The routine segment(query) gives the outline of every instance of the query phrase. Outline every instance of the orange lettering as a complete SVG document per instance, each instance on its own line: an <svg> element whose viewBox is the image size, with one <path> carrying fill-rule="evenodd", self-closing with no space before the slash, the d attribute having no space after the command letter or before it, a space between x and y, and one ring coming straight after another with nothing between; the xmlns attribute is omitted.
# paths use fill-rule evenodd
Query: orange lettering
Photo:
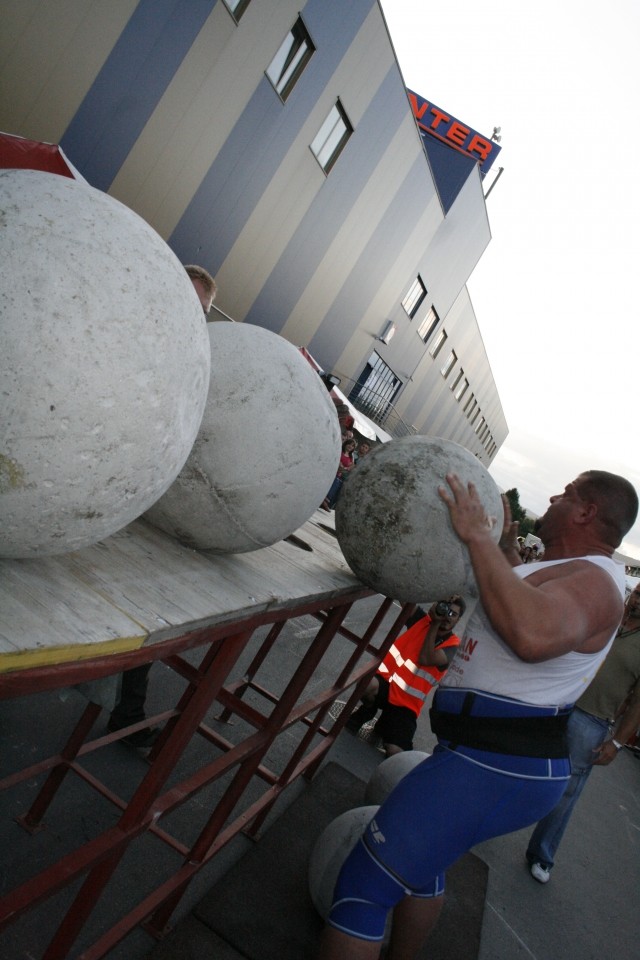
<svg viewBox="0 0 640 960"><path fill-rule="evenodd" d="M473 654L478 641L473 639L470 637L465 640L464 649L465 653Z"/></svg>
<svg viewBox="0 0 640 960"><path fill-rule="evenodd" d="M464 126L457 121L454 121L451 126L446 135L448 139L452 140L453 142L462 147L464 144L466 137L470 134L470 129Z"/></svg>
<svg viewBox="0 0 640 960"><path fill-rule="evenodd" d="M414 114L416 119L420 120L429 106L425 100L420 108L418 106L417 97L413 93L409 93L409 97Z"/></svg>
<svg viewBox="0 0 640 960"><path fill-rule="evenodd" d="M431 112L434 117L434 121L430 124L431 128L435 130L442 121L449 122L451 118L440 110L440 109L432 105Z"/></svg>
<svg viewBox="0 0 640 960"><path fill-rule="evenodd" d="M482 160L486 160L492 149L491 142L475 134L466 150L470 153L478 152Z"/></svg>

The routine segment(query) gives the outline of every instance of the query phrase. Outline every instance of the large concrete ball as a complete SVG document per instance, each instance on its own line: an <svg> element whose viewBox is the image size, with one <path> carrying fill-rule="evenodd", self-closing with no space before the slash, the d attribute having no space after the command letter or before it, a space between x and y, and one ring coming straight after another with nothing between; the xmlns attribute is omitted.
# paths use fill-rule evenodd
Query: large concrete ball
<svg viewBox="0 0 640 960"><path fill-rule="evenodd" d="M333 899L333 894L338 875L348 855L362 836L367 826L379 809L378 805L368 805L351 809L335 818L324 830L315 843L310 856L308 871L308 882L310 895L315 908L323 920L328 917Z"/></svg>
<svg viewBox="0 0 640 960"><path fill-rule="evenodd" d="M220 322L209 325L211 356L211 378L207 402L198 436L183 470L168 491L146 514L146 519L189 546L222 554L252 551L270 545L288 536L310 518L325 496L337 472L340 453L340 428L335 408L321 379L296 347L278 335L260 327L245 323Z"/></svg>
<svg viewBox="0 0 640 960"><path fill-rule="evenodd" d="M208 387L210 359L205 320L191 281L171 250L151 227L121 203L84 183L48 173L24 170L1 170L0 175L0 332L0 383L2 438L0 449L0 557L29 558L63 553L90 545L110 535L143 513L170 485L187 458L200 424Z"/></svg>
<svg viewBox="0 0 640 960"><path fill-rule="evenodd" d="M424 760L431 755L424 751L410 750L395 754L382 761L373 773L368 782L365 792L365 803L381 805L400 781L406 775Z"/></svg>
<svg viewBox="0 0 640 960"><path fill-rule="evenodd" d="M478 594L467 549L454 532L447 507L438 494L438 486L446 487L446 473L455 472L464 483L474 481L488 516L497 518L491 534L497 543L501 534L503 510L499 489L487 471L471 453L457 443L440 438L413 436L380 445L359 462L342 491L336 505L335 520L337 537L347 563L363 583L386 596L405 602L424 602L430 598L444 598L454 592L473 597Z"/></svg>

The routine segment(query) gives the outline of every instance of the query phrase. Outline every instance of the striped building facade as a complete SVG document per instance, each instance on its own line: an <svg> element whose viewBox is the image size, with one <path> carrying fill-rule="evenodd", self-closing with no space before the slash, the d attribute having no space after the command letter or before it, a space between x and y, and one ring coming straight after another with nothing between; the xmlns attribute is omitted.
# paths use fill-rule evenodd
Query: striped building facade
<svg viewBox="0 0 640 960"><path fill-rule="evenodd" d="M491 237L478 164L474 164L446 214L422 143L379 4L374 0L5 0L0 0L0 130L34 139L57 142L88 181L134 209L163 236L183 263L200 263L215 275L220 290L215 305L234 319L261 325L308 349L325 370L342 377L341 388L357 406L387 429L438 435L462 443L488 466L509 431L465 283Z"/></svg>

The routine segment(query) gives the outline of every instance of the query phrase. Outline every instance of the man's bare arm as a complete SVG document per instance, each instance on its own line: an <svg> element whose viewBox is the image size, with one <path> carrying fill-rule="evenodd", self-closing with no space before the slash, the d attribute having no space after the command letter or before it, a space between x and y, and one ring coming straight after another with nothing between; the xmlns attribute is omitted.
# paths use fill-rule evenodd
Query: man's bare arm
<svg viewBox="0 0 640 960"><path fill-rule="evenodd" d="M450 491L442 487L438 491L448 507L454 529L468 549L483 605L495 630L516 655L525 661L534 662L555 658L573 650L587 653L602 649L616 628L622 612L622 603L612 579L604 570L587 561L579 560L535 572L524 580L517 577L502 551L491 535L492 525L473 485L464 486L456 475L447 475Z"/></svg>

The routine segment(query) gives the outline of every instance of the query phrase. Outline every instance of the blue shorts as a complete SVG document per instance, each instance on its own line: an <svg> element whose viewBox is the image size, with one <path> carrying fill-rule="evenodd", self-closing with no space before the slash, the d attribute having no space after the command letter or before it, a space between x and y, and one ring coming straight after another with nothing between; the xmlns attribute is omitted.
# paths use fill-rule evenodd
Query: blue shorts
<svg viewBox="0 0 640 960"><path fill-rule="evenodd" d="M406 896L433 897L444 892L444 871L475 845L490 838L520 829L537 821L552 809L563 794L570 772L569 760L532 759L466 749L462 752L438 745L434 753L405 776L384 802L367 828L362 839L347 858L337 881L329 924L347 934L363 940L382 940L388 911ZM509 716L513 703L504 701L505 716ZM447 696L446 709L453 710L454 697ZM534 707L527 710L532 716L544 712ZM496 703L492 697L491 715L495 715Z"/></svg>

